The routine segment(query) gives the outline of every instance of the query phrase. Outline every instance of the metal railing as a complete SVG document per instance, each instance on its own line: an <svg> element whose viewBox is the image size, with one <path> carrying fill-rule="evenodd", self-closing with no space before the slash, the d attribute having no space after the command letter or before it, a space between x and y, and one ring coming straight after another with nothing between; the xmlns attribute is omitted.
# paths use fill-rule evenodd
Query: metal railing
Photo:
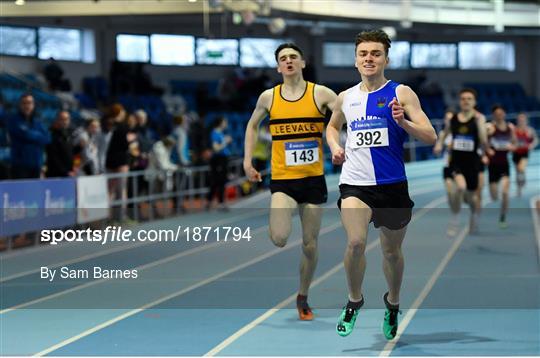
<svg viewBox="0 0 540 358"><path fill-rule="evenodd" d="M187 202L192 202L197 198L205 197L209 193L210 171L210 165L183 167L175 171L162 171L148 170L132 171L124 173L111 173L105 174L109 188L119 186L115 192L124 194L113 198L109 190L110 206L113 211L120 209L120 220L125 219L127 207L132 213L132 219L136 221L140 220L140 211L139 204L146 203L150 205L149 215L147 219L152 220L155 216L151 205L162 200L174 200L174 212L179 215L191 206L183 205ZM225 187L238 186L247 180L243 172L243 158L239 158L229 161L228 166L229 179Z"/></svg>

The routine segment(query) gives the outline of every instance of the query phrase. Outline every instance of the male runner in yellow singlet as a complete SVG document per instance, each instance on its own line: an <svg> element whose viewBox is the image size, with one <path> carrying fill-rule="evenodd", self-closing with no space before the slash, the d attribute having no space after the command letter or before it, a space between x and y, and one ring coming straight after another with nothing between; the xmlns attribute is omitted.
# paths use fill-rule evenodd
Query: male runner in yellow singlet
<svg viewBox="0 0 540 358"><path fill-rule="evenodd" d="M254 182L261 181L261 176L252 165L252 156L257 138L258 127L265 117L270 116L269 125L272 139L271 178L271 204L269 229L272 242L279 247L284 247L291 232L293 210L298 207L302 224L303 240L300 270L300 285L297 298L298 313L301 320L313 320L313 314L307 302L307 296L318 259L317 242L321 221L322 209L318 206L327 201L327 189L324 177L322 139L326 109L332 110L337 96L333 91L325 87L304 80L302 71L305 67L302 50L292 43L283 43L276 50L277 71L283 75L283 83L265 91L259 96L256 106L247 125L245 142L244 169L249 180Z"/></svg>

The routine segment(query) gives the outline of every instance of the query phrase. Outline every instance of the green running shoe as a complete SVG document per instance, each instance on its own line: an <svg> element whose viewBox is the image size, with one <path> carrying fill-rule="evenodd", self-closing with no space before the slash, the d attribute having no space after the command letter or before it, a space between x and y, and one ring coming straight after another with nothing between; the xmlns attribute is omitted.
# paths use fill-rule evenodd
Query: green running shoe
<svg viewBox="0 0 540 358"><path fill-rule="evenodd" d="M347 336L353 331L356 319L359 313L359 309L363 306L364 302L364 298L362 297L361 301L358 303L357 308L354 308L345 306L342 311L337 325L336 330L339 335L343 337Z"/></svg>
<svg viewBox="0 0 540 358"><path fill-rule="evenodd" d="M388 291L383 298L386 308L383 325L382 329L384 335L387 340L391 340L396 337L398 326L398 314L401 313L399 309L399 305L393 305L389 303L387 299Z"/></svg>
<svg viewBox="0 0 540 358"><path fill-rule="evenodd" d="M336 330L339 335L343 337L348 336L353 330L355 323L359 310L351 308L344 307L342 311L337 325Z"/></svg>

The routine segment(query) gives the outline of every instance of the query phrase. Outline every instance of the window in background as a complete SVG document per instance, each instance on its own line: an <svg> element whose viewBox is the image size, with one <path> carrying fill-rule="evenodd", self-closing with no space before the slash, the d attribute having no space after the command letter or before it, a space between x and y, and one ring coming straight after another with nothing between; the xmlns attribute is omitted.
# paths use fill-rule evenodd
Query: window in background
<svg viewBox="0 0 540 358"><path fill-rule="evenodd" d="M238 65L238 40L234 39L211 39L197 38L196 56L197 64L208 65Z"/></svg>
<svg viewBox="0 0 540 358"><path fill-rule="evenodd" d="M37 49L36 46L36 32L34 28L30 28L6 26L0 26L0 54L8 55L27 56L36 56Z"/></svg>
<svg viewBox="0 0 540 358"><path fill-rule="evenodd" d="M38 30L38 40L39 50L38 57L41 59L48 59L52 57L57 60L81 61L81 31L77 29L40 27Z"/></svg>
<svg viewBox="0 0 540 358"><path fill-rule="evenodd" d="M388 69L408 69L410 68L409 64L410 60L410 43L406 41L393 41L389 50L389 57L390 61L389 62Z"/></svg>
<svg viewBox="0 0 540 358"><path fill-rule="evenodd" d="M323 45L323 65L330 67L354 67L355 59L355 52L354 54L355 47L354 43L329 42L325 42Z"/></svg>
<svg viewBox="0 0 540 358"><path fill-rule="evenodd" d="M151 63L155 65L167 65L190 66L195 64L195 45L193 36L172 35L156 34L150 35L151 51Z"/></svg>
<svg viewBox="0 0 540 358"><path fill-rule="evenodd" d="M121 34L116 36L116 46L117 60L124 62L149 62L150 57L149 48L149 37L145 35L135 35Z"/></svg>
<svg viewBox="0 0 540 358"><path fill-rule="evenodd" d="M276 48L282 43L287 42L287 40L279 39L251 38L242 38L240 41L240 65L243 67L276 67L277 64L274 55Z"/></svg>
<svg viewBox="0 0 540 358"><path fill-rule="evenodd" d="M460 42L458 45L459 69L474 70L482 69L491 70L502 70L515 71L515 52L513 43L495 42Z"/></svg>
<svg viewBox="0 0 540 358"><path fill-rule="evenodd" d="M87 63L95 63L96 59L95 42L94 32L91 30L82 30L81 53L81 58L82 62Z"/></svg>
<svg viewBox="0 0 540 358"><path fill-rule="evenodd" d="M457 44L417 43L413 43L411 50L411 68L457 68Z"/></svg>

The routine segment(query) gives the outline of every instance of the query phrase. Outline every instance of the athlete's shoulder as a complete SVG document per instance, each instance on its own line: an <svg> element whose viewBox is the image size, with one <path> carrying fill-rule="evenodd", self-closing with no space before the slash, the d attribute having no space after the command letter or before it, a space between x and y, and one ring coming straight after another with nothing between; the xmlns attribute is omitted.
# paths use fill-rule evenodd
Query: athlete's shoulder
<svg viewBox="0 0 540 358"><path fill-rule="evenodd" d="M339 95L345 96L351 93L356 92L360 90L360 83L357 84L342 91Z"/></svg>
<svg viewBox="0 0 540 358"><path fill-rule="evenodd" d="M485 123L486 122L486 118L484 114L478 111L475 111L475 118L477 121Z"/></svg>
<svg viewBox="0 0 540 358"><path fill-rule="evenodd" d="M262 105L265 107L269 107L273 100L274 88L269 88L271 89L267 89L261 93L258 100L258 104Z"/></svg>
<svg viewBox="0 0 540 358"><path fill-rule="evenodd" d="M410 95L415 94L411 87L405 84L390 81L389 86L394 89L398 95L403 95L407 96Z"/></svg>

